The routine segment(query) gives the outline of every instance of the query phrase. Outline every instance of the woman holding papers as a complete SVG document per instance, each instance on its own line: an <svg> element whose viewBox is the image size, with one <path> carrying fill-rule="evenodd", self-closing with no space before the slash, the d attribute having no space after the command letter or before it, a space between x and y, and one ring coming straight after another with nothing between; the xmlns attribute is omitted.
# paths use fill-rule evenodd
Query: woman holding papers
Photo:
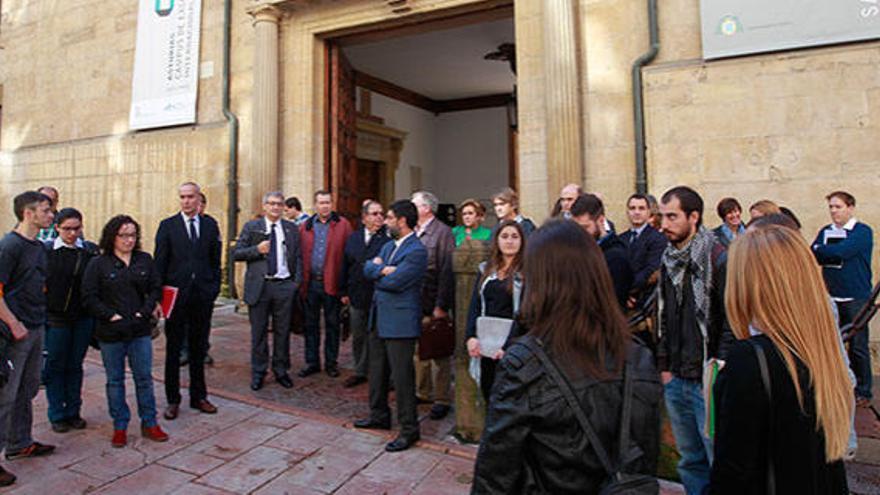
<svg viewBox="0 0 880 495"><path fill-rule="evenodd" d="M522 227L516 221L506 220L501 223L492 242L490 260L481 264L469 310L466 338L467 349L470 356L480 360L480 386L487 404L494 379L496 363L502 357L504 352L501 348L510 332L514 317L518 310L522 285L521 269L525 244L525 238Z"/></svg>
<svg viewBox="0 0 880 495"><path fill-rule="evenodd" d="M127 427L131 414L126 401L125 382L125 362L127 357L134 379L142 436L150 440L161 442L168 441L168 435L157 425L155 400L151 373L152 365L151 319L158 319L162 311L158 303L161 295L161 282L152 257L140 249L140 227L134 219L125 215L119 215L110 219L103 229L100 244L102 254L92 260L85 272L82 287L84 303L97 322L96 332L107 377L106 388L109 412L113 420L114 431L111 443L113 447L124 447L127 442Z"/></svg>

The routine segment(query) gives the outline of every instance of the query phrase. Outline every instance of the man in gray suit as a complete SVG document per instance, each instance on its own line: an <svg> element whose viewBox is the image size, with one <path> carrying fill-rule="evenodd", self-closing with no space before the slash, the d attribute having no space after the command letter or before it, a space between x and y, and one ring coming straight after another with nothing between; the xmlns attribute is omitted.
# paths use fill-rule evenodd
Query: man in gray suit
<svg viewBox="0 0 880 495"><path fill-rule="evenodd" d="M261 388L269 366L268 335L268 323L271 314L273 333L272 369L277 383L286 388L293 388L293 382L288 373L290 367L289 330L294 297L302 279L302 265L300 251L299 233L295 224L282 218L285 202L282 192L271 192L264 195L263 204L264 217L247 222L240 233L234 253L234 261L247 261L244 294L244 302L248 304L252 339L251 360L252 372L251 389L255 391Z"/></svg>

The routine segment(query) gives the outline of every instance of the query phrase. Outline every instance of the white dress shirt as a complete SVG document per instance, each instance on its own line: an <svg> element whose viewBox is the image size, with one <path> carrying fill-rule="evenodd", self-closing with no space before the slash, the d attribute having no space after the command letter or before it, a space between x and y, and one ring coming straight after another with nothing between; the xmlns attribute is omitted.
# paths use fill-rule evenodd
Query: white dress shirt
<svg viewBox="0 0 880 495"><path fill-rule="evenodd" d="M276 245L276 251L278 259L276 264L277 268L276 274L269 278L282 279L290 277L291 275L288 265L286 253L286 240L281 221L280 219L275 223ZM272 223L268 219L264 217L266 228L266 235L271 237Z"/></svg>

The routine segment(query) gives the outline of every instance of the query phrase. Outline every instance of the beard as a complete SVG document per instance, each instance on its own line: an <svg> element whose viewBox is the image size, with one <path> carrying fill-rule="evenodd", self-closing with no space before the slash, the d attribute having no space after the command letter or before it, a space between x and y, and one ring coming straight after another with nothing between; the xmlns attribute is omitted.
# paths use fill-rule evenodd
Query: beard
<svg viewBox="0 0 880 495"><path fill-rule="evenodd" d="M401 232L400 232L399 228L395 227L388 227L387 230L389 236L394 240L398 240L400 237Z"/></svg>

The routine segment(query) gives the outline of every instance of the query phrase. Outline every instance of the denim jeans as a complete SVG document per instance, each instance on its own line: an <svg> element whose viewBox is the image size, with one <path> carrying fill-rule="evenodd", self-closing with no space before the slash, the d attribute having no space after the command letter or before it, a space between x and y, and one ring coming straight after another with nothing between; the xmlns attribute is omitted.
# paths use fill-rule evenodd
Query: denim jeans
<svg viewBox="0 0 880 495"><path fill-rule="evenodd" d="M872 399L872 380L871 357L869 347L869 327L866 326L864 330L857 333L851 338L849 349L849 356L852 370L855 375L857 382L855 393L856 397ZM846 302L837 302L837 305L841 327L851 322L855 317L861 307L866 303L865 299Z"/></svg>
<svg viewBox="0 0 880 495"><path fill-rule="evenodd" d="M151 427L156 425L156 405L151 374L152 362L152 342L150 336L144 336L125 342L101 342L100 347L107 378L106 391L109 411L113 420L114 430L126 430L131 417L130 411L126 401L125 382L125 358L127 357L134 379L139 416L143 427Z"/></svg>
<svg viewBox="0 0 880 495"><path fill-rule="evenodd" d="M80 417L81 393L83 378L83 363L94 329L94 320L90 318L81 318L65 326L49 326L46 331L45 342L47 357L44 367L45 371L46 394L48 402L48 419L53 423Z"/></svg>
<svg viewBox="0 0 880 495"><path fill-rule="evenodd" d="M712 459L712 443L704 434L705 424L705 407L701 381L683 379L675 377L663 388L666 405L678 451L681 457L677 467L679 475L688 495L699 495L708 484Z"/></svg>
<svg viewBox="0 0 880 495"><path fill-rule="evenodd" d="M325 369L337 366L340 338L339 320L340 310L340 299L325 292L323 282L317 281L311 281L307 290L304 324L305 342L305 360L307 365L320 367L320 319L322 306L324 313L325 331L324 354L324 363Z"/></svg>

